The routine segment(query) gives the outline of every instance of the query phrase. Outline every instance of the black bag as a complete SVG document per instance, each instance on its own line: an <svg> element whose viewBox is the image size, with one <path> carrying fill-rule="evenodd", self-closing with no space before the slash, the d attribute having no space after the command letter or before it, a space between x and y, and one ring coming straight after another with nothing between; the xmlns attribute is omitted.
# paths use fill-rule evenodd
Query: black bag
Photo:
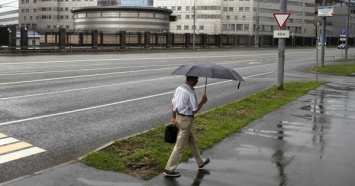
<svg viewBox="0 0 355 186"><path fill-rule="evenodd" d="M175 143L177 139L177 134L179 129L175 126L177 125L172 125L170 124L166 126L165 131L164 141L168 143Z"/></svg>

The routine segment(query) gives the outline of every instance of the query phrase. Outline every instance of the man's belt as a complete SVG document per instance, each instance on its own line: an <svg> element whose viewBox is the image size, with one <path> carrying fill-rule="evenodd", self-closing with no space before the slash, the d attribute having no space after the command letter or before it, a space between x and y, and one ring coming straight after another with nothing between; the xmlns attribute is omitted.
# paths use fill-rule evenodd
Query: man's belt
<svg viewBox="0 0 355 186"><path fill-rule="evenodd" d="M178 114L185 117L194 117L194 115L185 115L178 112L175 112Z"/></svg>

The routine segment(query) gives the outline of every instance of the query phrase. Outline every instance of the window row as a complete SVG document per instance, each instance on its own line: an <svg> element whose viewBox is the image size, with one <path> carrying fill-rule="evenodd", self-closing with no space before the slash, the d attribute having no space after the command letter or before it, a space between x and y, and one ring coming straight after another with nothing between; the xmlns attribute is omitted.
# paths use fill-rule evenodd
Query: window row
<svg viewBox="0 0 355 186"><path fill-rule="evenodd" d="M234 7L223 7L223 10L221 11L226 12L233 12L234 11ZM249 12L250 11L250 7L239 7L239 12Z"/></svg>
<svg viewBox="0 0 355 186"><path fill-rule="evenodd" d="M239 20L240 18L238 15L234 15L234 20ZM224 18L227 20L231 20L231 16L229 15L228 15ZM244 15L242 16L241 16L241 20L246 20L246 16Z"/></svg>
<svg viewBox="0 0 355 186"><path fill-rule="evenodd" d="M194 6L184 6L186 7L180 6L171 6L171 9L174 11L192 11L194 10ZM220 10L221 8L221 6L197 6L196 9L199 10ZM169 7L165 6L158 6L158 8L163 8L167 9Z"/></svg>
<svg viewBox="0 0 355 186"><path fill-rule="evenodd" d="M73 1L71 2L80 1L78 2L83 1L95 1L93 0L31 0L32 3L43 2L66 2ZM21 0L21 4L29 4L30 2L30 0Z"/></svg>
<svg viewBox="0 0 355 186"><path fill-rule="evenodd" d="M69 16L67 15L42 15L38 16L23 16L23 20L36 20L43 19L41 20L46 19L69 19Z"/></svg>
<svg viewBox="0 0 355 186"><path fill-rule="evenodd" d="M192 30L194 30L194 25L191 26L191 27L189 25L177 25L176 29L178 30L182 30L183 27L183 30L190 30L190 27L191 29ZM204 25L199 25L198 27L198 31L203 30L204 30Z"/></svg>
<svg viewBox="0 0 355 186"><path fill-rule="evenodd" d="M221 17L221 15L219 14L198 14L196 18L199 19L220 19ZM185 15L184 19L194 19L194 15ZM177 19L182 19L182 15L177 15Z"/></svg>
<svg viewBox="0 0 355 186"><path fill-rule="evenodd" d="M222 31L249 31L249 24L223 24L222 27Z"/></svg>
<svg viewBox="0 0 355 186"><path fill-rule="evenodd" d="M25 27L31 29L37 29L37 24L21 24L21 27Z"/></svg>

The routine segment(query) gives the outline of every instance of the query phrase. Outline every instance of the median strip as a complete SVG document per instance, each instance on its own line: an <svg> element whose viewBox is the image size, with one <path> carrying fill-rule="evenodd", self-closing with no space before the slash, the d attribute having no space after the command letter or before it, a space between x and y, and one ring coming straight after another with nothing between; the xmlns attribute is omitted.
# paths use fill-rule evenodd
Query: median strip
<svg viewBox="0 0 355 186"><path fill-rule="evenodd" d="M195 117L195 124L193 129L197 137L199 146L202 151L213 146L213 145L233 133L238 131L243 127L252 121L260 117L301 96L325 83L323 82L295 82L284 84L284 90L280 91L274 86L240 100L201 114ZM161 126L140 134L120 140L104 148L89 154L81 160L88 165L101 169L115 171L125 173L141 179L148 180L162 172L171 152L173 145L164 143L163 138L165 124ZM192 155L189 149L186 149L181 161L187 161Z"/></svg>

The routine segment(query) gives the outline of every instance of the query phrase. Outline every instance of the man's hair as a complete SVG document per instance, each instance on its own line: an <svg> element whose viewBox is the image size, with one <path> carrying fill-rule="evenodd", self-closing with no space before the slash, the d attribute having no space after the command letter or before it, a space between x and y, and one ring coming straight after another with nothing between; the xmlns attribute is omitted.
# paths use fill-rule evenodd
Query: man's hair
<svg viewBox="0 0 355 186"><path fill-rule="evenodd" d="M192 76L186 76L186 81L195 80L193 79L198 79L198 77Z"/></svg>

